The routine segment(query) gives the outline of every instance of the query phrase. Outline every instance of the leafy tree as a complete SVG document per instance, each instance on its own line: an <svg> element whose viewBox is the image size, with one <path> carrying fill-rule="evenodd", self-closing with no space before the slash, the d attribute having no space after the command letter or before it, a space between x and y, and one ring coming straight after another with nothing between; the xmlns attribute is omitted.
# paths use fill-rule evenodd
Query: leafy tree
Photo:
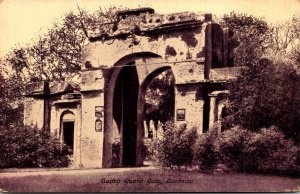
<svg viewBox="0 0 300 194"><path fill-rule="evenodd" d="M234 52L234 66L244 66L252 63L263 55L265 51L267 46L266 41L269 35L268 33L269 29L268 25L264 19L255 17L251 15L244 14L240 14L233 12L229 13L231 14L226 14L222 17L220 22L224 27L228 27L230 29L234 32L234 36L233 47L235 47Z"/></svg>
<svg viewBox="0 0 300 194"><path fill-rule="evenodd" d="M298 90L297 83L299 87L299 76L293 66L279 61L273 62L267 59L262 59L257 62L248 65L248 67L243 69L237 79L230 86L229 103L224 121L225 128L228 128L232 126L240 125L247 129L255 131L260 128L267 127L274 125L278 126L285 134L296 139L299 137L300 100L296 95Z"/></svg>
<svg viewBox="0 0 300 194"><path fill-rule="evenodd" d="M22 97L22 93L24 90L23 86L21 83L22 81L16 76L15 76L5 79L1 73L0 76L0 105L1 103L0 110L0 127L8 127L12 125L14 126L18 124L23 121L23 110Z"/></svg>
<svg viewBox="0 0 300 194"><path fill-rule="evenodd" d="M235 66L247 66L241 72L237 80L230 85L229 103L224 114L225 118L223 124L225 128L231 127L235 125L240 125L246 128L254 131L260 128L275 125L279 127L285 134L296 139L299 137L300 105L299 94L299 76L297 73L299 55L299 18L294 17L292 21L274 25L268 25L263 19L245 14L237 14L233 12L222 18L222 24L234 31L234 38L239 44L234 53Z"/></svg>
<svg viewBox="0 0 300 194"><path fill-rule="evenodd" d="M145 98L146 98L146 101L151 102L156 105L155 108L150 107L146 112L146 120L153 119L154 121L155 122L159 120L162 122L166 122L174 117L174 85L175 79L174 81L174 76L171 70L167 70L162 73L154 78L153 79L150 83L147 90Z"/></svg>
<svg viewBox="0 0 300 194"><path fill-rule="evenodd" d="M29 81L33 78L36 80L47 80L51 81L56 80L71 80L79 76L80 66L82 56L81 55L82 48L88 43L88 36L87 31L92 30L101 33L108 32L112 27L112 23L116 21L116 11L122 8L112 7L108 9L102 10L101 8L92 14L82 10L79 7L79 13L70 12L59 22L54 23L52 27L44 34L37 38L37 40L31 45L23 47L18 47L11 50L6 56L2 62L8 67L6 68L14 70L16 74L22 75L23 81Z"/></svg>
<svg viewBox="0 0 300 194"><path fill-rule="evenodd" d="M276 59L280 58L284 58L288 60L294 64L296 68L300 68L300 17L293 17L292 21L288 21L272 26L272 27L270 31L270 37L268 41L269 45L268 54L269 57Z"/></svg>

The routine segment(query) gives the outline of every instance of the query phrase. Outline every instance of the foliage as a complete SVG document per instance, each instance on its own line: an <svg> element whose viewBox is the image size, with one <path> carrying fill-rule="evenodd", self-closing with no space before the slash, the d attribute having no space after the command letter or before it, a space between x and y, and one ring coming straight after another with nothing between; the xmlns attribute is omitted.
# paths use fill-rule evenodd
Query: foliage
<svg viewBox="0 0 300 194"><path fill-rule="evenodd" d="M219 153L220 161L231 169L243 172L254 172L290 174L300 174L299 157L299 148L293 144L293 142L284 138L284 134L274 127L267 128L263 128L256 132L251 132L240 127L236 127L232 129L225 131L219 139Z"/></svg>
<svg viewBox="0 0 300 194"><path fill-rule="evenodd" d="M1 103L0 110L0 127L7 127L11 125L15 125L17 120L18 121L22 121L23 119L23 110L22 97L22 93L24 90L23 85L19 82L21 82L19 78L15 76L5 79L0 73L0 105Z"/></svg>
<svg viewBox="0 0 300 194"><path fill-rule="evenodd" d="M258 171L269 173L275 173L300 174L300 159L299 155L300 151L299 147L295 146L292 141L285 139L284 134L279 131L276 127L272 127L268 128L264 128L260 130L258 134L252 134L251 140L248 145L247 153L250 155L255 156L255 160L252 160L252 163L257 164Z"/></svg>
<svg viewBox="0 0 300 194"><path fill-rule="evenodd" d="M162 154L162 140L157 138L156 138L145 141L144 139L143 150L143 155L145 160L151 161L155 163L160 163L162 157L161 152Z"/></svg>
<svg viewBox="0 0 300 194"><path fill-rule="evenodd" d="M292 20L281 23L271 26L270 31L270 37L268 40L269 49L268 50L268 56L273 59L284 59L288 60L293 63L294 63L295 67L299 69L300 67L300 17L293 17Z"/></svg>
<svg viewBox="0 0 300 194"><path fill-rule="evenodd" d="M299 135L299 122L300 114L299 110L300 100L297 96L297 84L299 84L299 77L292 66L278 62L276 64L267 59L262 59L256 63L249 65L248 68L243 69L237 79L230 85L229 104L226 109L227 113L225 114L224 123L225 128L229 128L233 126L240 125L246 129L255 130L273 125L278 126L287 136L297 138Z"/></svg>
<svg viewBox="0 0 300 194"><path fill-rule="evenodd" d="M246 14L238 14L233 12L224 16L221 22L223 26L228 27L234 31L234 40L239 43L237 48L235 48L234 53L235 66L247 66L241 72L238 78L229 87L230 92L229 99L229 103L224 114L225 116L223 124L225 129L238 125L254 131L264 127L270 127L272 124L278 126L287 136L292 138L297 141L300 137L299 128L300 108L299 89L299 76L297 73L297 67L299 70L299 45L300 41L299 30L299 25L300 19L296 16L290 21L274 25L268 24L262 19ZM268 59L263 58L265 55Z"/></svg>
<svg viewBox="0 0 300 194"><path fill-rule="evenodd" d="M172 166L181 166L188 165L192 164L193 160L193 152L192 148L196 140L197 136L197 132L196 128L187 129L187 125L183 124L179 127L173 127L175 126L171 124L166 127L164 134L161 147L161 161L163 166L171 167Z"/></svg>
<svg viewBox="0 0 300 194"><path fill-rule="evenodd" d="M245 169L249 169L251 168L253 163L251 163L252 159L254 160L256 156L252 156L251 153L247 153L247 143L250 141L252 133L248 130L246 130L238 126L226 131L221 135L223 136L218 139L219 142L219 146L218 150L221 163L225 164L228 167L232 170L240 171L244 171ZM249 165L251 166L246 166Z"/></svg>
<svg viewBox="0 0 300 194"><path fill-rule="evenodd" d="M219 133L218 135L217 127L205 133L200 135L195 144L193 148L194 156L194 163L195 165L199 165L201 169L211 169L215 167L218 163L219 159L218 144Z"/></svg>
<svg viewBox="0 0 300 194"><path fill-rule="evenodd" d="M214 170L226 170L243 172L262 173L289 175L300 175L300 159L299 155L300 149L296 146L292 140L286 139L285 135L280 130L274 126L267 128L262 128L256 131L251 131L239 126L234 127L219 134L216 128L198 136L195 128L187 130L187 125L184 124L177 128L171 123L167 123L165 127L166 128L162 139L153 140L153 144L148 144L148 154L152 156L156 156L155 162L160 162L165 167L171 167L190 165L197 165L201 171Z"/></svg>
<svg viewBox="0 0 300 194"><path fill-rule="evenodd" d="M257 59L263 56L267 46L265 41L268 40L269 33L269 27L264 19L255 17L251 15L244 14L240 14L233 12L229 14L225 14L220 22L224 27L227 27L233 31L234 35L233 47L235 47L234 52L234 66L244 66L248 64L252 64Z"/></svg>
<svg viewBox="0 0 300 194"><path fill-rule="evenodd" d="M272 126L268 128L263 128L255 132L252 132L239 126L237 126L218 135L215 131L211 131L205 134L201 134L193 149L194 153L194 164L199 165L201 170L217 169L221 166L227 170L244 172L277 174L288 175L300 175L300 159L299 155L300 149L295 145L293 141L286 139L283 133L279 131L276 127Z"/></svg>
<svg viewBox="0 0 300 194"><path fill-rule="evenodd" d="M174 87L175 81L174 76L171 70L167 70L165 71L154 78L152 80L149 85L145 95L146 101L151 101L153 105L154 104L157 104L157 107L154 109L146 111L145 114L146 119L149 118L157 118L162 122L166 122L174 117L174 95L175 95L174 91Z"/></svg>
<svg viewBox="0 0 300 194"><path fill-rule="evenodd" d="M0 168L23 167L67 167L70 161L69 157L70 151L66 145L62 145L58 140L46 134L42 131L35 128L27 127L16 127L4 128L0 127L0 155L2 156L0 159Z"/></svg>

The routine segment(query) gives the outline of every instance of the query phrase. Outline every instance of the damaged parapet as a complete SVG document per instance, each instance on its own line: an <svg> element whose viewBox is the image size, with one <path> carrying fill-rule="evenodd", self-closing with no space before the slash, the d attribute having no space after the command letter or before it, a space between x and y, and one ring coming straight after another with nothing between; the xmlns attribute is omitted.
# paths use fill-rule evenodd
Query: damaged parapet
<svg viewBox="0 0 300 194"><path fill-rule="evenodd" d="M120 38L128 36L132 34L140 35L144 36L148 36L155 32L159 31L163 31L164 33L169 30L177 30L182 29L188 27L188 28L200 26L204 22L211 21L213 16L209 13L197 13L187 12L167 14L161 14L155 13L152 8L141 8L139 9L135 9L117 12L117 21L111 24L111 31L106 33L102 33L95 31L88 31L90 41L104 40L108 40L114 38L120 37Z"/></svg>
<svg viewBox="0 0 300 194"><path fill-rule="evenodd" d="M185 65L195 64L192 71L187 67L189 74L198 74L194 81L198 82L210 79L210 69L214 68L233 67L233 45L232 38L233 34L229 29L223 28L218 24L214 22L210 13L201 13L187 12L167 14L156 14L152 8L142 8L130 10L117 12L113 22L107 22L100 24L93 29L87 29L87 33L91 42L83 50L82 54L83 58L82 69L82 89L87 90L91 90L93 84L90 80L94 77L99 83L93 87L98 87L99 90L103 89L97 76L102 73L96 73L92 76L92 72L89 73L84 71L91 71L107 69L118 65L119 62L127 57L135 55L135 57L142 55L146 57L146 55L161 58L164 62L174 66L173 70L176 71L177 65L180 72ZM184 80L187 76L178 78L178 80Z"/></svg>

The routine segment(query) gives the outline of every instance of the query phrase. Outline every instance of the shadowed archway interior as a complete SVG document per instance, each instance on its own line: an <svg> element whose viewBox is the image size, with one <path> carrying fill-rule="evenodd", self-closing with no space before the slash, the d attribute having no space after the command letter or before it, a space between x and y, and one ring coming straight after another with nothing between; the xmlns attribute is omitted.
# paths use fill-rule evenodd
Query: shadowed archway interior
<svg viewBox="0 0 300 194"><path fill-rule="evenodd" d="M74 114L70 111L66 111L62 114L61 123L61 133L63 143L65 144L71 149L71 153L73 154L74 146L74 132L75 122L75 118Z"/></svg>
<svg viewBox="0 0 300 194"><path fill-rule="evenodd" d="M122 166L134 166L136 163L136 149L137 127L137 103L139 86L138 77L137 71L134 65L129 64L123 67L117 79L115 87L113 107L113 116L118 126L119 132L121 135L121 140Z"/></svg>

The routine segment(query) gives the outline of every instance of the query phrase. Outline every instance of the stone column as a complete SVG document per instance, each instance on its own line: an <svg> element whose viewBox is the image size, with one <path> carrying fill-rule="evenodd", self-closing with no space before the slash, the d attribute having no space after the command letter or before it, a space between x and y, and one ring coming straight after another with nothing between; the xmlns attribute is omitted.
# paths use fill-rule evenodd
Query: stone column
<svg viewBox="0 0 300 194"><path fill-rule="evenodd" d="M115 81L112 81L111 82L111 77L116 77L115 78L116 81L117 78L118 73L114 73L117 75L113 76L111 75L113 74L112 69L108 68L106 69L102 69L103 73L104 81L104 94L103 92L104 98L104 119L103 140L103 156L102 167L104 168L108 168L112 166L112 154L113 134L113 117L112 113L113 103L113 97L114 93L112 89L110 89L115 83ZM114 82L111 84L109 83Z"/></svg>
<svg viewBox="0 0 300 194"><path fill-rule="evenodd" d="M221 132L221 127L220 123L221 113L224 106L224 97L226 100L226 97L229 92L228 90L220 90L218 91L214 91L209 94L210 100L210 114L209 125L209 129L212 129L213 126L217 124L218 131Z"/></svg>
<svg viewBox="0 0 300 194"><path fill-rule="evenodd" d="M81 104L79 104L81 103L77 104L77 117L75 122L77 122L76 127L77 125L76 130L76 154L75 159L76 157L76 163L75 165L79 167L81 167L81 128L82 130L81 123L81 118L82 120L81 111Z"/></svg>
<svg viewBox="0 0 300 194"><path fill-rule="evenodd" d="M210 99L210 105L209 120L209 130L213 130L212 129L214 125L217 121L217 111L218 113L217 109L218 109L216 98L217 98L217 95L209 95Z"/></svg>
<svg viewBox="0 0 300 194"><path fill-rule="evenodd" d="M221 116L222 112L222 111L225 105L224 104L223 102L222 104L218 105L218 118L217 123L218 121L218 131L221 132L221 119L220 121L222 114Z"/></svg>

